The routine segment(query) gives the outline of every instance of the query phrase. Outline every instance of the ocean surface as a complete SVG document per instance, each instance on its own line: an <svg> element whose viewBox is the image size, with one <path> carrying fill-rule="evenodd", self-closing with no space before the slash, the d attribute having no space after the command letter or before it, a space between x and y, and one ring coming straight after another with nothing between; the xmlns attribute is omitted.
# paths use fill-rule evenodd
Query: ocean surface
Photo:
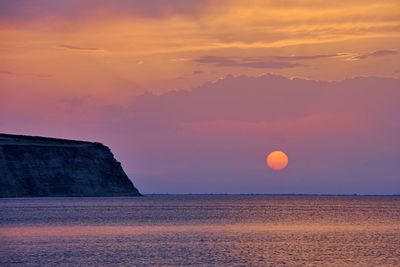
<svg viewBox="0 0 400 267"><path fill-rule="evenodd" d="M0 266L157 266L161 265L232 266L400 266L400 196L284 196L250 195L152 195L138 198L45 198L23 199L0 199Z"/></svg>

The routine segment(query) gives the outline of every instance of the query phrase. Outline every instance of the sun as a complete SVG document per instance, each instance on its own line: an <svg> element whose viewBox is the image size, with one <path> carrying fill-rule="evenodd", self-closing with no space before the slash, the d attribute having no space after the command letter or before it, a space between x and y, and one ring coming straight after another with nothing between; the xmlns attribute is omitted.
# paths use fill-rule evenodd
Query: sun
<svg viewBox="0 0 400 267"><path fill-rule="evenodd" d="M275 171L278 171L283 170L287 167L288 163L288 157L284 152L277 150L277 151L270 152L266 158L266 162L269 168L270 168Z"/></svg>

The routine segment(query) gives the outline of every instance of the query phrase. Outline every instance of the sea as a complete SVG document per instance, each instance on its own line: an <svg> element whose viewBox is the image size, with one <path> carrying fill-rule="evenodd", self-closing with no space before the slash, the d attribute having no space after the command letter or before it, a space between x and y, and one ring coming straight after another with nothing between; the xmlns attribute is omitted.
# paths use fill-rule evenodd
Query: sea
<svg viewBox="0 0 400 267"><path fill-rule="evenodd" d="M110 198L28 198L0 199L0 266L400 266L400 196L342 196L278 195L149 195L142 197Z"/></svg>

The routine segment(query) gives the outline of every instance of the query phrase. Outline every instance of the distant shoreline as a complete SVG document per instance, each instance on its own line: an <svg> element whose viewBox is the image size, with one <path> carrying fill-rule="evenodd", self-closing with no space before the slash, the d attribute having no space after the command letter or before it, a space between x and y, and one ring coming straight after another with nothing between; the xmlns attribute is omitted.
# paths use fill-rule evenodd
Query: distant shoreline
<svg viewBox="0 0 400 267"><path fill-rule="evenodd" d="M192 196L196 197L207 196L230 196L234 197L235 196L256 196L279 197L400 197L400 194L359 194L355 195L351 194L239 194L217 193L216 194L210 193L196 193L198 194L190 193L175 194L163 193L153 193L149 194L142 194L142 197L171 196L171 197L176 196ZM120 198L137 198L137 196L130 196L125 196L60 196L38 197L0 197L0 200L9 199L77 199L82 198L87 199L94 198L92 199L99 198L111 199Z"/></svg>
<svg viewBox="0 0 400 267"><path fill-rule="evenodd" d="M253 196L305 196L400 196L400 193L396 194L316 194L308 194L298 193L300 194L292 193L285 194L255 193L148 193L150 194L143 193L144 196L157 195L226 195L231 196L229 195L236 196L234 195Z"/></svg>

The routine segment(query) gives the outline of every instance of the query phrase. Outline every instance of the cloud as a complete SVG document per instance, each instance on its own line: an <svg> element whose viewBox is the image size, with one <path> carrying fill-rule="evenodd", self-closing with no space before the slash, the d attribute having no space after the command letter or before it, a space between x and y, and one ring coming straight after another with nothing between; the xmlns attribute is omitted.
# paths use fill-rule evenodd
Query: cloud
<svg viewBox="0 0 400 267"><path fill-rule="evenodd" d="M314 55L298 56L292 55L294 56L271 56L270 58L277 60L290 61L294 61L313 60L327 58L334 58L346 56L348 54L342 53L337 53L335 54L328 54Z"/></svg>
<svg viewBox="0 0 400 267"><path fill-rule="evenodd" d="M293 63L289 62L275 61L269 59L257 58L239 58L215 56L202 56L204 57L197 58L192 61L204 64L212 64L217 66L226 67L240 67L253 68L274 69L292 68L296 67L305 66L302 64Z"/></svg>
<svg viewBox="0 0 400 267"><path fill-rule="evenodd" d="M164 115L157 120L166 121L170 119L181 122L211 120L239 120L262 121L292 119L304 116L308 113L340 112L336 110L340 107L341 112L352 112L361 109L368 111L368 107L364 106L365 102L373 102L375 106L379 104L394 104L396 97L400 97L400 91L394 88L400 84L400 80L372 77L362 77L350 79L339 82L326 82L302 79L298 78L288 79L282 76L269 74L257 77L240 76L236 77L230 75L213 83L209 83L189 91L175 91L160 95L145 94L136 99L131 108L132 114L145 117L155 115L154 119L161 114ZM385 84L387 88L382 91L381 86ZM354 102L354 94L360 101ZM392 96L391 101L387 99L388 94ZM281 108L284 103L286 108Z"/></svg>
<svg viewBox="0 0 400 267"><path fill-rule="evenodd" d="M0 74L3 75L15 75L15 73L9 71L1 70L0 69Z"/></svg>
<svg viewBox="0 0 400 267"><path fill-rule="evenodd" d="M4 70L0 70L0 75L12 76L19 77L26 77L43 78L48 78L52 77L51 75L37 74L27 73L23 73L15 72Z"/></svg>
<svg viewBox="0 0 400 267"><path fill-rule="evenodd" d="M389 46L394 40L398 26L396 9L391 7L396 3L370 3L366 4L356 1L338 5L318 4L314 7L309 1L302 1L277 5L266 1L248 3L241 1L185 1L173 0L169 2L161 1L129 1L125 0L107 1L103 0L95 1L62 0L56 1L45 0L29 1L14 0L16 1L0 1L0 26L4 31L3 38L10 40L3 46L17 53L16 45L26 42L37 55L37 48L61 44L66 49L80 51L95 51L105 47L116 60L121 54L128 58L143 57L149 55L161 55L180 60L185 57L192 58L214 50L217 55L226 55L234 49L248 49L246 55L258 53L259 56L283 47L297 47L299 48L279 51L313 52L322 54L315 56L293 56L286 58L261 59L254 62L240 62L244 67L255 68L291 68L296 67L295 61L307 60L335 56L329 54L337 48L337 42L341 41L348 50L370 47L373 41L376 45L386 36L389 41L384 45ZM68 40L85 40L88 45L77 42L70 44ZM307 45L316 45L310 51ZM285 6L291 12L286 11L280 7ZM40 45L33 40L41 39Z"/></svg>
<svg viewBox="0 0 400 267"><path fill-rule="evenodd" d="M87 96L79 96L81 97L77 97L67 98L62 100L63 103L69 106L74 107L82 106L84 103L84 102L88 100L90 98Z"/></svg>
<svg viewBox="0 0 400 267"><path fill-rule="evenodd" d="M199 75L204 73L204 71L200 70L194 70L192 73L192 75Z"/></svg>
<svg viewBox="0 0 400 267"><path fill-rule="evenodd" d="M135 0L116 0L111 2L106 0L99 0L95 2L90 1L70 0L66 1L62 0L56 3L51 0L40 0L33 2L29 2L18 0L13 1L0 1L0 20L32 20L50 17L55 17L70 20L84 19L91 16L104 17L115 15L130 16L157 17L167 16L175 14L192 15L197 14L203 10L208 1L192 0L193 1L177 0L172 0L167 2L156 0L149 0L145 1Z"/></svg>
<svg viewBox="0 0 400 267"><path fill-rule="evenodd" d="M61 44L56 47L68 50L86 51L105 51L101 49L96 47L87 47L77 46L71 45Z"/></svg>
<svg viewBox="0 0 400 267"><path fill-rule="evenodd" d="M345 60L360 60L372 57L393 56L399 53L395 50L377 50L372 52L356 55L358 54L346 53L323 54L311 55L300 55L278 56L250 57L232 57L210 56L205 56L194 59L193 61L199 63L208 64L212 64L217 66L230 67L240 67L257 68L276 69L300 67L307 65L296 63L298 61L307 61L324 59L341 58Z"/></svg>
<svg viewBox="0 0 400 267"><path fill-rule="evenodd" d="M183 62L190 61L190 58L180 57L182 58L171 58L170 61L175 62Z"/></svg>
<svg viewBox="0 0 400 267"><path fill-rule="evenodd" d="M135 174L151 182L163 177L169 177L168 184L163 184L164 192L178 192L180 181L190 181L183 191L190 192L199 192L197 188L190 186L191 182L199 181L212 184L226 183L225 192L239 192L243 189L240 185L241 177L246 177L247 184L254 184L257 192L296 191L295 184L284 189L279 183L269 179L263 163L264 152L278 148L288 151L292 159L291 168L279 178L295 183L307 192L347 192L365 190L372 192L383 183L400 186L395 180L398 172L396 164L372 165L368 167L369 162L376 162L396 153L400 147L397 136L400 132L400 125L396 122L400 112L398 104L400 100L400 80L374 77L364 77L349 79L339 82L328 82L287 78L274 75L265 75L260 77L228 76L215 82L206 84L190 91L177 91L159 95L146 94L136 99L130 106L123 109L118 116L119 123L112 125L113 131L124 132L132 147L130 152L125 152L131 161L141 161ZM333 177L330 181L332 188L326 187L326 177ZM380 172L386 173L378 179L374 176ZM151 174L156 164L158 174ZM155 183L148 187L162 188ZM371 189L364 187L367 180ZM300 176L302 185L297 183ZM255 185L262 186L258 191ZM386 192L391 190L389 185Z"/></svg>
<svg viewBox="0 0 400 267"><path fill-rule="evenodd" d="M371 52L362 54L352 57L353 60L361 60L366 59L370 57L375 57L390 56L394 56L399 54L398 51L394 50L377 50Z"/></svg>

